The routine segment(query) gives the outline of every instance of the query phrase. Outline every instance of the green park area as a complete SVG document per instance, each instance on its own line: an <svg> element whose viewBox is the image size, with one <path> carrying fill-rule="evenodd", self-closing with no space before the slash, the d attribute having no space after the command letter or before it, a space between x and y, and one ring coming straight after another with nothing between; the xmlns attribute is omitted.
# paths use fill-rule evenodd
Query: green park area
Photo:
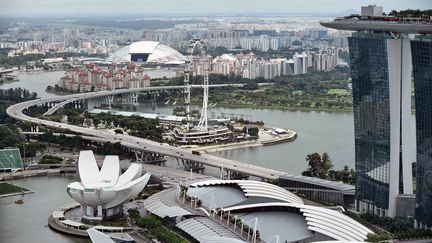
<svg viewBox="0 0 432 243"><path fill-rule="evenodd" d="M349 88L350 84L349 75L350 70L346 67L337 67L335 70L327 72L316 72L312 71L306 74L286 76L278 76L271 79L265 79L260 77L253 79L242 78L241 76L229 75L217 75L213 74L209 76L209 83L213 84L244 83L242 88L230 87L213 88L209 97L209 103L216 104L220 106L233 107L248 107L270 109L303 110L326 111L352 111L352 96ZM202 104L202 96L198 91L193 91L191 103L196 104ZM177 77L170 80L166 85L181 85L183 81L181 77ZM201 76L195 76L191 78L191 84L199 84L203 81ZM177 101L181 101L180 96Z"/></svg>

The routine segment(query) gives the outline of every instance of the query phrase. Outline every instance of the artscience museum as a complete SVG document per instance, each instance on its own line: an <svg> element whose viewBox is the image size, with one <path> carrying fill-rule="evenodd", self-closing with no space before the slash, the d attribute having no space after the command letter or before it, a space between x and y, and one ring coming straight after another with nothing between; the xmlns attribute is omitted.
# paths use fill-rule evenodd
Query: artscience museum
<svg viewBox="0 0 432 243"><path fill-rule="evenodd" d="M122 215L123 211L123 204L138 195L145 187L151 176L149 172L142 176L142 165L133 162L128 169L121 175L120 163L118 156L106 156L100 171L92 151L81 151L78 162L78 169L81 181L70 183L67 187L67 192L73 199L81 204L82 215L83 219L94 220L110 219Z"/></svg>

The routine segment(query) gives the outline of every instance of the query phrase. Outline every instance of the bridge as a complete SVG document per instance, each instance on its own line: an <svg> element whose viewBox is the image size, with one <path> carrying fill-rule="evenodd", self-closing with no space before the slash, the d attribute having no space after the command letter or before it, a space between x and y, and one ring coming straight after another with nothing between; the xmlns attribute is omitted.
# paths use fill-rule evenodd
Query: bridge
<svg viewBox="0 0 432 243"><path fill-rule="evenodd" d="M346 184L321 179L289 174L284 172L266 168L206 154L192 154L191 150L160 143L145 139L123 134L113 134L109 132L93 129L31 117L23 113L26 109L35 106L44 105L48 103L61 103L66 104L65 100L74 101L102 97L109 95L120 94L131 92L139 92L149 90L174 89L183 89L185 86L167 86L163 87L148 87L140 89L105 91L86 93L39 99L19 103L9 107L6 111L8 115L16 119L32 123L36 126L41 125L48 127L67 130L80 135L83 139L91 141L103 143L108 142L115 143L119 143L124 147L136 152L151 153L172 157L185 163L202 166L203 165L219 168L222 175L226 173L228 177L233 176L240 176L244 175L257 177L266 180L271 181L289 190L297 191L318 199L331 202L338 204L345 204L353 200L354 196L354 187ZM213 85L211 87L221 87L229 85ZM200 88L200 85L194 85L193 88Z"/></svg>
<svg viewBox="0 0 432 243"><path fill-rule="evenodd" d="M33 106L44 105L48 103L57 103L62 106L68 103L67 100L71 102L75 101L134 92L139 92L153 90L164 90L183 89L185 86L165 86L161 87L148 87L137 89L122 89L110 91L105 91L66 95L66 96L46 98L28 101L17 104L10 107L6 111L8 115L16 119L32 123L38 125L43 125L49 127L68 130L78 134L84 135L86 139L103 142L110 142L114 143L119 142L122 146L135 151L142 151L148 153L154 153L172 157L185 162L201 164L219 168L223 171L240 173L258 177L263 179L274 180L287 173L279 171L248 164L236 161L205 154L198 155L192 154L190 150L156 142L141 138L122 134L113 134L106 131L97 130L78 126L31 117L23 113L23 111ZM234 85L212 85L209 87L242 86L242 84L236 84ZM201 88L201 85L192 85L192 88Z"/></svg>
<svg viewBox="0 0 432 243"><path fill-rule="evenodd" d="M68 104L78 101L92 99L101 98L105 98L110 108L114 96L119 95L131 94L137 97L140 92L145 92L173 90L183 90L185 86L155 86L153 87L134 88L128 89L118 89L110 91L104 91L84 93L74 94L69 95L60 97L56 97L51 99L44 99L43 104L55 104L43 115L51 115L61 108ZM214 84L209 86L209 88L222 87L242 87L246 84ZM203 85L189 85L193 88L203 88ZM35 105L40 105L39 103Z"/></svg>

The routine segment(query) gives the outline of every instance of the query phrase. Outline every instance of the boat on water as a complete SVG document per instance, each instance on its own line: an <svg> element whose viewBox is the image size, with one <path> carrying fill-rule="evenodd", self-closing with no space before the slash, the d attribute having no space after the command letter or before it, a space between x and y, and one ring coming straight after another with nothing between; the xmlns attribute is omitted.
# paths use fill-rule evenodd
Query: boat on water
<svg viewBox="0 0 432 243"><path fill-rule="evenodd" d="M7 74L9 75L0 76L0 83L7 82L15 82L19 81L19 80L16 75L11 75Z"/></svg>
<svg viewBox="0 0 432 243"><path fill-rule="evenodd" d="M15 200L15 204L24 204L24 200L22 199L17 199L19 200Z"/></svg>

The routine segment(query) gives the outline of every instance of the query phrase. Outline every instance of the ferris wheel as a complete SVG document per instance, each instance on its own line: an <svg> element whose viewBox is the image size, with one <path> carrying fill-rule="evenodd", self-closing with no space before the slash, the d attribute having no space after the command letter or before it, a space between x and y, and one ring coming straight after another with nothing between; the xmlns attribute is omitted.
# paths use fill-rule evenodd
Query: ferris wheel
<svg viewBox="0 0 432 243"><path fill-rule="evenodd" d="M190 100L191 88L190 79L192 70L193 59L195 51L199 50L200 63L203 65L203 82L202 86L203 90L203 102L201 111L201 115L197 126L193 127L193 129L204 131L208 131L208 126L207 121L208 117L208 113L209 77L209 64L205 49L206 49L204 42L200 39L195 38L191 40L188 46L187 54L185 62L184 77L184 103L186 107L187 124L188 128L192 127L190 123Z"/></svg>

